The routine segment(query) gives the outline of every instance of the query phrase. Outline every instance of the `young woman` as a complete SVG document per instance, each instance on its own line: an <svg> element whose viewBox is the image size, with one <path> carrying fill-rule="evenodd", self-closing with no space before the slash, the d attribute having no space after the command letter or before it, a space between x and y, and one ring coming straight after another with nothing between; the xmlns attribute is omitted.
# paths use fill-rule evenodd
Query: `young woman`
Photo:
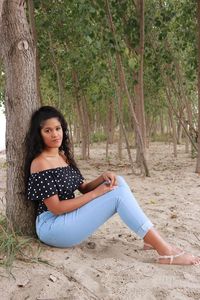
<svg viewBox="0 0 200 300"><path fill-rule="evenodd" d="M125 180L111 172L106 172L90 182L85 182L77 166L70 149L69 135L66 121L61 113L54 108L49 106L43 106L34 113L31 119L30 127L26 139L26 150L25 173L27 193L28 199L37 202L38 206L36 222L36 231L38 236L41 241L49 245L57 247L70 247L80 243L88 237L113 215L117 212L130 229L144 239L144 249L150 248L154 249L159 253L158 262L165 264L178 264L185 265L200 264L200 258L184 252L172 246L166 242L154 228L152 223L144 213L138 204ZM83 195L75 197L74 192L77 188Z"/></svg>

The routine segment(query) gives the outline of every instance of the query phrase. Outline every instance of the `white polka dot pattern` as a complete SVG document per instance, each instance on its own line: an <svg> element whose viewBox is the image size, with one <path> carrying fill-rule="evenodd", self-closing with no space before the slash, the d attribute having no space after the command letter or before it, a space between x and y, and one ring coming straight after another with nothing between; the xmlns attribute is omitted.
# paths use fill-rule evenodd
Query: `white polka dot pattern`
<svg viewBox="0 0 200 300"><path fill-rule="evenodd" d="M60 200L70 199L75 197L74 192L83 182L85 180L79 170L74 168L71 166L64 167L59 167L52 169L45 170L37 173L32 173L29 178L28 187L28 200L38 201L38 207L37 216L43 212L48 210L46 206L43 201L48 198L56 194L57 194Z"/></svg>

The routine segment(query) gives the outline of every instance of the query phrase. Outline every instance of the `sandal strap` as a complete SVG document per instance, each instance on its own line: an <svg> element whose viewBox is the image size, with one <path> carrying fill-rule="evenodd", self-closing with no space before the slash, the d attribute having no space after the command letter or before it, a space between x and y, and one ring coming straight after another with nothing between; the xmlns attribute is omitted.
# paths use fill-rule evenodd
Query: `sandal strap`
<svg viewBox="0 0 200 300"><path fill-rule="evenodd" d="M159 259L170 259L170 264L172 264L173 260L176 258L181 256L185 254L185 252L183 251L175 255L169 255L159 256L158 260Z"/></svg>

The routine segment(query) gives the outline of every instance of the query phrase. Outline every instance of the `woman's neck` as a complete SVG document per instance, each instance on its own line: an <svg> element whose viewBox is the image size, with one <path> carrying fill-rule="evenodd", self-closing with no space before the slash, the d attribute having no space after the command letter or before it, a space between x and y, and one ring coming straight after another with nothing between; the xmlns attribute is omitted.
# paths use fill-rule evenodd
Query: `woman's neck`
<svg viewBox="0 0 200 300"><path fill-rule="evenodd" d="M51 148L53 149L45 149L42 153L43 156L50 157L59 157L60 153L59 154L59 149L55 148Z"/></svg>

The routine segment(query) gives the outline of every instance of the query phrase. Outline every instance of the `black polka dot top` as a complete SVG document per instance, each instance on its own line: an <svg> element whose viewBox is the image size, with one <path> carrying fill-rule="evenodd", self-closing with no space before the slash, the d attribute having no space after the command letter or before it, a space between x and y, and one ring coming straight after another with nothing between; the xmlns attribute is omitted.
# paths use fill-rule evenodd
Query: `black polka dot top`
<svg viewBox="0 0 200 300"><path fill-rule="evenodd" d="M76 169L71 166L64 167L59 167L46 170L31 174L29 178L28 185L28 200L38 201L38 205L37 216L44 212L48 210L44 203L44 199L48 198L56 194L58 195L60 201L67 199L75 198L74 191L83 183L84 179L80 171Z"/></svg>

